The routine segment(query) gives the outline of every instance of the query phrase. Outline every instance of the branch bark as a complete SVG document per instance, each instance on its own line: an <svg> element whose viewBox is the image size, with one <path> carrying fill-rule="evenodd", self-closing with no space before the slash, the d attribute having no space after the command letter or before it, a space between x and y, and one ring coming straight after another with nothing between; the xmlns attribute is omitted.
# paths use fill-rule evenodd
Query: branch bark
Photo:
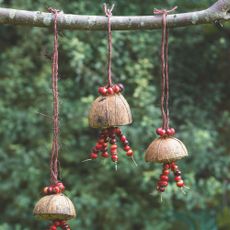
<svg viewBox="0 0 230 230"><path fill-rule="evenodd" d="M168 27L180 27L192 25L203 24L208 24L213 22L217 20L225 21L230 19L230 0L219 0L214 4L205 10L198 11L185 13L175 14L168 15L167 19ZM12 9L4 8L0 8L0 24L21 25L35 27L50 27L53 23L53 15L49 13L46 13L38 11L29 11ZM78 30L107 30L107 18L103 16L75 15L60 13L58 20L59 27L63 29ZM161 28L161 16L113 16L111 19L112 30L133 30L156 29Z"/></svg>

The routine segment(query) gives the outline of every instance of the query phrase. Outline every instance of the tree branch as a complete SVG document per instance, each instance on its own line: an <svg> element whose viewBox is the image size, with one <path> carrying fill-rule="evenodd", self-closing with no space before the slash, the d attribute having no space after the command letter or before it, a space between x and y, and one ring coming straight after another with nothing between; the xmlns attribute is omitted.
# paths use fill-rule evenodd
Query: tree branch
<svg viewBox="0 0 230 230"><path fill-rule="evenodd" d="M168 15L167 22L169 27L181 27L191 25L204 24L208 24L213 22L217 20L225 21L230 19L230 0L219 0L214 4L205 10L193 12ZM4 8L0 8L0 24L22 25L26 26L39 27L50 27L53 23L53 15L49 13L46 13L38 11L30 11L11 9ZM63 29L80 30L107 30L107 18L104 16L98 16L76 15L66 14L62 13L59 15L58 22L59 26ZM111 25L113 30L133 30L156 29L161 28L161 16L113 16L111 19Z"/></svg>

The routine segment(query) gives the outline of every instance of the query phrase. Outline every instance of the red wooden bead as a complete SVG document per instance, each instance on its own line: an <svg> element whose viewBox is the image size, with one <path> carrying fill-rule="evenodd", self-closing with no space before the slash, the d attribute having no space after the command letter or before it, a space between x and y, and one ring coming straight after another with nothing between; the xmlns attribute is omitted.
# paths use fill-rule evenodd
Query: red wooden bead
<svg viewBox="0 0 230 230"><path fill-rule="evenodd" d="M171 164L171 170L174 171L178 170L178 166L175 164Z"/></svg>
<svg viewBox="0 0 230 230"><path fill-rule="evenodd" d="M181 180L176 183L178 187L183 187L184 185L184 184L183 180Z"/></svg>
<svg viewBox="0 0 230 230"><path fill-rule="evenodd" d="M166 130L167 135L172 136L175 134L175 129L174 128L170 128Z"/></svg>
<svg viewBox="0 0 230 230"><path fill-rule="evenodd" d="M168 182L166 181L159 181L158 184L160 187L165 186L169 185L168 184Z"/></svg>
<svg viewBox="0 0 230 230"><path fill-rule="evenodd" d="M99 87L98 90L99 94L103 95L104 97L107 93L107 89L104 87Z"/></svg>
<svg viewBox="0 0 230 230"><path fill-rule="evenodd" d="M167 176L168 175L170 174L170 170L166 169L162 171L162 174Z"/></svg>
<svg viewBox="0 0 230 230"><path fill-rule="evenodd" d="M114 144L110 146L111 151L112 150L116 150L117 149L117 145L115 144Z"/></svg>
<svg viewBox="0 0 230 230"><path fill-rule="evenodd" d="M120 138L121 142L125 142L127 140L126 136L122 135Z"/></svg>
<svg viewBox="0 0 230 230"><path fill-rule="evenodd" d="M115 132L118 136L122 135L122 133L120 129L121 128L117 128L116 127Z"/></svg>
<svg viewBox="0 0 230 230"><path fill-rule="evenodd" d="M60 226L61 225L60 221L56 220L58 221L54 221L54 225L56 226Z"/></svg>
<svg viewBox="0 0 230 230"><path fill-rule="evenodd" d="M97 150L101 150L103 147L103 145L102 145L98 143L97 143L95 147Z"/></svg>
<svg viewBox="0 0 230 230"><path fill-rule="evenodd" d="M104 144L104 138L103 140L102 138L98 140L99 145L100 144Z"/></svg>
<svg viewBox="0 0 230 230"><path fill-rule="evenodd" d="M170 169L170 164L164 164L163 167L165 169Z"/></svg>
<svg viewBox="0 0 230 230"><path fill-rule="evenodd" d="M124 146L127 145L129 145L129 143L127 139L125 140L127 141L122 142Z"/></svg>
<svg viewBox="0 0 230 230"><path fill-rule="evenodd" d="M182 180L181 176L175 176L174 180L177 182L181 180Z"/></svg>
<svg viewBox="0 0 230 230"><path fill-rule="evenodd" d="M160 178L162 181L168 181L168 176L164 175L161 175Z"/></svg>
<svg viewBox="0 0 230 230"><path fill-rule="evenodd" d="M62 183L60 186L59 184L59 187L62 193L65 189L65 187Z"/></svg>
<svg viewBox="0 0 230 230"><path fill-rule="evenodd" d="M109 153L107 152L103 152L101 155L102 157L107 158L109 157Z"/></svg>
<svg viewBox="0 0 230 230"><path fill-rule="evenodd" d="M118 162L118 156L114 154L111 156L112 161L116 162L117 160Z"/></svg>
<svg viewBox="0 0 230 230"><path fill-rule="evenodd" d="M114 85L113 87L113 91L116 93L119 93L120 91L120 87L118 85Z"/></svg>
<svg viewBox="0 0 230 230"><path fill-rule="evenodd" d="M117 153L117 149L112 149L110 150L111 154L116 154Z"/></svg>
<svg viewBox="0 0 230 230"><path fill-rule="evenodd" d="M64 190L65 187L62 182L59 182L55 185L57 186L61 189L59 190Z"/></svg>
<svg viewBox="0 0 230 230"><path fill-rule="evenodd" d="M116 139L111 139L110 142L110 144L115 144L116 143Z"/></svg>
<svg viewBox="0 0 230 230"><path fill-rule="evenodd" d="M132 148L128 145L126 145L126 147L125 145L123 149L126 151L128 151Z"/></svg>
<svg viewBox="0 0 230 230"><path fill-rule="evenodd" d="M95 153L91 153L90 157L91 159L95 159L99 156Z"/></svg>
<svg viewBox="0 0 230 230"><path fill-rule="evenodd" d="M56 185L53 189L54 192L56 193L60 193L60 188L57 186Z"/></svg>
<svg viewBox="0 0 230 230"><path fill-rule="evenodd" d="M50 186L48 188L48 193L53 193L53 188L54 187Z"/></svg>
<svg viewBox="0 0 230 230"><path fill-rule="evenodd" d="M108 94L111 95L114 93L112 86L111 88L110 86L107 90Z"/></svg>
<svg viewBox="0 0 230 230"><path fill-rule="evenodd" d="M162 128L157 128L156 131L157 134L161 136L164 136L166 134L166 130Z"/></svg>
<svg viewBox="0 0 230 230"><path fill-rule="evenodd" d="M127 151L126 154L128 156L133 156L133 151L131 149Z"/></svg>

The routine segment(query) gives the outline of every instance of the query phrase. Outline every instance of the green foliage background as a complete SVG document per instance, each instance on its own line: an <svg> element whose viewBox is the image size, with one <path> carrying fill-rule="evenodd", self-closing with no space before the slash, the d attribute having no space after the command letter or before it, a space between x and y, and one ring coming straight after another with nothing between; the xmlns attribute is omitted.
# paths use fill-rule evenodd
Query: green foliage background
<svg viewBox="0 0 230 230"><path fill-rule="evenodd" d="M82 230L129 230L134 229L153 230L199 229L203 230L230 229L230 189L229 158L230 92L229 64L230 48L230 25L226 22L224 29L220 30L213 25L178 28L170 31L170 71L171 99L170 104L172 125L176 127L178 137L188 146L190 157L179 162L187 184L191 189L187 195L183 195L172 182L164 196L164 201L161 205L159 195L153 190L161 169L159 164L145 164L143 158L145 149L156 136L154 129L160 125L159 99L160 69L159 55L161 31L153 31L113 32L113 73L115 82L123 82L126 86L125 95L132 109L134 121L133 125L123 128L132 143L138 165L137 169L125 156L121 158L118 172L115 172L114 167L110 161L104 163L100 161L81 163L87 157L97 137L97 131L88 127L87 114L90 105L97 95L97 87L105 83L106 73L106 33L85 31L60 31L60 79L59 83L61 102L60 106L61 126L61 160L63 180L69 190L68 194L78 208L78 218L70 221L72 228ZM46 57L52 54L53 37L52 30L40 28L1 26L0 31L0 181L0 230L19 230L44 229L47 224L34 219L32 212L35 203L41 196L41 188L49 183L49 158L51 143L52 122L38 113L52 114L51 75L51 61ZM175 5L179 6L178 12L186 12L205 8L215 2L210 0L167 0L144 1L136 0L128 1L117 0L113 15L150 15L153 8L169 8ZM0 0L2 7L46 11L48 6L56 7L66 13L89 14L103 14L101 7L104 1L74 0L64 1Z"/></svg>

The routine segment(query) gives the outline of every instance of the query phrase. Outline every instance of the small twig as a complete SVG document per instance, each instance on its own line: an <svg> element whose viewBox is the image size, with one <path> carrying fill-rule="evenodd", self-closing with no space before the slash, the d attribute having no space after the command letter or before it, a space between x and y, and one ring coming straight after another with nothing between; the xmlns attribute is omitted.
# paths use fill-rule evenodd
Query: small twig
<svg viewBox="0 0 230 230"><path fill-rule="evenodd" d="M117 172L118 169L118 165L116 160L115 162L115 169Z"/></svg>
<svg viewBox="0 0 230 230"><path fill-rule="evenodd" d="M89 158L90 159L86 159L82 161L81 161L82 163L93 160Z"/></svg>
<svg viewBox="0 0 230 230"><path fill-rule="evenodd" d="M186 194L186 193L182 187L181 186L181 190L184 195Z"/></svg>
<svg viewBox="0 0 230 230"><path fill-rule="evenodd" d="M135 160L133 156L131 158L135 166L138 167L138 165Z"/></svg>
<svg viewBox="0 0 230 230"><path fill-rule="evenodd" d="M163 195L161 191L160 196L160 201L162 204L163 200Z"/></svg>
<svg viewBox="0 0 230 230"><path fill-rule="evenodd" d="M34 112L36 113L50 119L53 120L53 117L50 116L37 111Z"/></svg>
<svg viewBox="0 0 230 230"><path fill-rule="evenodd" d="M189 191L190 188L186 186L182 186L184 187L181 187L181 190L183 194L187 194L186 193L184 189L188 189Z"/></svg>

